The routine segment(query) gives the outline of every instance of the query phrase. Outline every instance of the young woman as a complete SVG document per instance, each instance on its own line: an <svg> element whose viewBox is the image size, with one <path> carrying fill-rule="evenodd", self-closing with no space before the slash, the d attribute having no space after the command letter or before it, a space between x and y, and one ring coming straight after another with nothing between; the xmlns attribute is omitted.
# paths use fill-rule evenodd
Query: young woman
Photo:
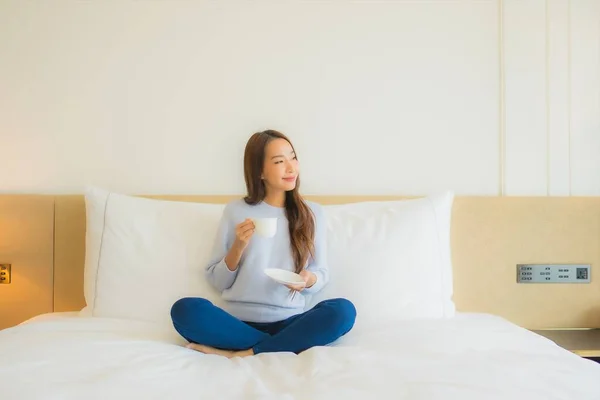
<svg viewBox="0 0 600 400"><path fill-rule="evenodd" d="M270 130L253 134L246 146L244 158L244 172L247 190L247 197L229 203L224 210L211 259L206 268L206 277L212 285L220 291L225 302L224 310L201 298L182 298L172 306L171 315L175 329L190 343L187 347L204 353L222 355L227 357L246 356L269 352L293 352L297 354L312 347L329 344L348 332L353 327L356 316L355 307L350 301L340 298L323 301L304 313L305 301L304 295L316 294L329 280L326 256L326 223L320 205L303 200L299 193L299 164L292 144L282 133ZM287 286L274 281L263 272L267 268L286 269L297 273L306 281L304 285ZM264 237L256 234L252 218L277 218L276 236Z"/></svg>

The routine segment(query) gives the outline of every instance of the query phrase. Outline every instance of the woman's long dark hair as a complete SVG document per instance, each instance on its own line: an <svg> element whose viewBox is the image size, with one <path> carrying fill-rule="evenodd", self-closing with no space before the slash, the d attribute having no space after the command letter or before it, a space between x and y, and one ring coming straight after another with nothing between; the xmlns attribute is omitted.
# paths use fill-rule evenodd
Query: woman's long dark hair
<svg viewBox="0 0 600 400"><path fill-rule="evenodd" d="M285 210L288 221L291 248L295 266L295 270L298 274L305 266L309 258L314 256L314 245L315 225L314 216L310 208L299 194L300 180L298 175L295 188L285 193ZM261 178L264 166L266 146L274 139L284 139L293 147L292 143L283 133L273 130L266 130L252 135L246 145L244 156L244 173L247 190L247 195L244 199L246 203L254 205L265 199L266 191L265 184Z"/></svg>

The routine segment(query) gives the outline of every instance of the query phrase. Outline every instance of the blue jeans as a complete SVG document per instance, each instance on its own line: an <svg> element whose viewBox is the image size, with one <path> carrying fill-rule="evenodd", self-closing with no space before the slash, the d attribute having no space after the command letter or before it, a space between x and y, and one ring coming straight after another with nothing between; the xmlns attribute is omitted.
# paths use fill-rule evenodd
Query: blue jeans
<svg viewBox="0 0 600 400"><path fill-rule="evenodd" d="M189 297L181 299L174 303L171 310L171 316L175 329L189 342L196 343L226 350L246 350L252 348L255 354L270 352L293 352L297 354L314 346L323 346L329 344L350 331L354 324L356 316L355 306L350 301L341 298L322 301L310 310L278 322L264 323L244 322L216 306L206 299Z"/></svg>

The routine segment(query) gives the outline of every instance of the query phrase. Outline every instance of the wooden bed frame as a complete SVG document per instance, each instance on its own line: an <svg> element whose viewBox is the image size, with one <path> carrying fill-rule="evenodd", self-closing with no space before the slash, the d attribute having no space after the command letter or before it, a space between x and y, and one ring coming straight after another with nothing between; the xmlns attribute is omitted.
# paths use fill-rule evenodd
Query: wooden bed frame
<svg viewBox="0 0 600 400"><path fill-rule="evenodd" d="M522 326L530 329L589 327L600 327L600 279L595 278L600 271L600 197L479 197L457 196L454 203L451 234L454 283L454 298L458 311L493 313ZM40 313L80 310L85 304L83 294L83 277L85 246L85 206L83 195L0 195L0 263L12 263L12 284L0 285L0 329L15 324ZM516 284L516 266L520 263L583 263L592 265L590 284ZM336 204L369 200L400 199L404 197L344 196L306 196L322 204ZM183 201L222 203L239 196L165 196L146 197Z"/></svg>

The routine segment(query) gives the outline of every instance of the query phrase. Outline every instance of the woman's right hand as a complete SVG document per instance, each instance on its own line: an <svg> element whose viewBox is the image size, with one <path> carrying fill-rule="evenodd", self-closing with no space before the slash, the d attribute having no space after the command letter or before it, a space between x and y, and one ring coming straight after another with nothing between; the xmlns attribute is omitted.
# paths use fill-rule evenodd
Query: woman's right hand
<svg viewBox="0 0 600 400"><path fill-rule="evenodd" d="M246 220L237 225L235 230L236 236L235 242L238 248L242 250L246 248L249 242L255 231L255 227L253 221L247 218Z"/></svg>
<svg viewBox="0 0 600 400"><path fill-rule="evenodd" d="M235 233L236 237L233 244L225 258L225 263L230 271L235 271L237 268L243 253L249 242L254 232L255 228L254 223L249 219L248 219L235 226Z"/></svg>

